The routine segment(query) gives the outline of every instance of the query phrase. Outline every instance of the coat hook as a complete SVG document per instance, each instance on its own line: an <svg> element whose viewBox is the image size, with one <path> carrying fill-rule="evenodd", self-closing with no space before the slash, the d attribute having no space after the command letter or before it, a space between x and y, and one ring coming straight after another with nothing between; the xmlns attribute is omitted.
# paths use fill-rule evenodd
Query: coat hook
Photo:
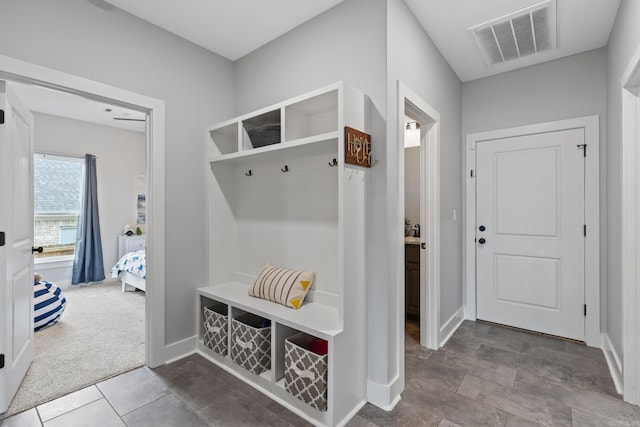
<svg viewBox="0 0 640 427"><path fill-rule="evenodd" d="M247 170L249 171L244 174L248 177L252 176L252 170Z"/></svg>
<svg viewBox="0 0 640 427"><path fill-rule="evenodd" d="M285 165L284 168L281 168L281 172L286 173L284 172L289 172L289 170L288 165Z"/></svg>
<svg viewBox="0 0 640 427"><path fill-rule="evenodd" d="M337 164L338 164L336 159L334 157L331 162L327 163L332 167L337 166Z"/></svg>

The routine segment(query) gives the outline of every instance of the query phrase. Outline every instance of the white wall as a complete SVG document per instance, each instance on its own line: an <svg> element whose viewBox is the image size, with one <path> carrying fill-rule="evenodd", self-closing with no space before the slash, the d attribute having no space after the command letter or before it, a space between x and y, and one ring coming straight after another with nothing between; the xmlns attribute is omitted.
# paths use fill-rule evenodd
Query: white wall
<svg viewBox="0 0 640 427"><path fill-rule="evenodd" d="M6 55L153 97L165 101L166 121L166 259L159 261L164 263L166 282L166 344L172 343L196 335L195 289L207 283L207 245L205 229L207 225L205 196L205 128L234 114L234 88L233 63L100 1L59 0L54 2L43 0L16 1L0 0L0 54Z"/></svg>
<svg viewBox="0 0 640 427"><path fill-rule="evenodd" d="M611 252L607 253L606 226L608 195L606 190L607 150L606 124L607 120L607 49L601 48L572 56L474 81L463 84L463 135L472 133L592 115L600 115L600 195L601 249L600 253L601 265L601 329L604 325L607 311L606 305L607 259L618 259Z"/></svg>
<svg viewBox="0 0 640 427"><path fill-rule="evenodd" d="M609 263L607 271L607 316L604 330L608 335L618 355L623 357L622 324L622 293L621 254L622 180L621 176L622 162L621 142L622 138L622 86L621 79L627 65L635 51L640 48L640 3L636 0L622 0L609 42L608 49L608 56L607 107L608 111L607 130L607 180L606 184L607 208L607 246L609 254Z"/></svg>
<svg viewBox="0 0 640 427"><path fill-rule="evenodd" d="M404 148L405 155L404 159L405 171L404 177L405 181L405 218L410 219L412 227L419 223L421 227L425 224L420 224L420 147Z"/></svg>
<svg viewBox="0 0 640 427"><path fill-rule="evenodd" d="M136 176L146 174L146 135L142 133L44 114L34 113L35 152L53 153L74 156L82 156L87 153L96 155L99 213L105 273L108 280L110 270L117 260L117 236L121 234L125 224L135 226L137 207Z"/></svg>
<svg viewBox="0 0 640 427"><path fill-rule="evenodd" d="M452 218L453 209L461 212L462 195L461 144L461 82L402 0L388 0L388 98L394 100L388 104L388 117L397 117L396 86L399 79L440 114L440 168L441 172L440 195L441 234L440 239L440 268L441 282L440 321L441 325L462 307L462 247L461 236L463 223L459 214L456 223ZM388 125L388 136L391 140L395 135L397 124L390 121ZM393 141L394 144L402 144L402 141Z"/></svg>

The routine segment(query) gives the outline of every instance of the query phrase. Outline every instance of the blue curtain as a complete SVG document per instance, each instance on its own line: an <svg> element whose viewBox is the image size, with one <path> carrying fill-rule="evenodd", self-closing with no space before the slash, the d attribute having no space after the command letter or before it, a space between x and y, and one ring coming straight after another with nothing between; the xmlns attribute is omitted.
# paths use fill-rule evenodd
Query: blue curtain
<svg viewBox="0 0 640 427"><path fill-rule="evenodd" d="M98 282L105 280L98 209L96 167L96 157L90 154L86 154L85 159L83 193L82 205L78 225L73 266L72 285L76 285L80 283Z"/></svg>

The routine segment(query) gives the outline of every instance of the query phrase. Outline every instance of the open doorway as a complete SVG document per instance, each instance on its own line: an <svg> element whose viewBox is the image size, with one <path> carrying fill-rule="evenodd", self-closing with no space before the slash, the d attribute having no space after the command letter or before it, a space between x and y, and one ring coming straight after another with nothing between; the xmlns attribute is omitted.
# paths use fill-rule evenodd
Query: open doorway
<svg viewBox="0 0 640 427"><path fill-rule="evenodd" d="M125 292L119 277L113 277L111 271L121 258L129 240L135 240L140 250L137 254L145 267L145 188L147 165L146 113L141 112L34 85L7 82L11 89L33 114L33 209L34 248L43 250L34 253L34 354L32 363L6 414L16 413L85 387L99 381L143 365L145 360L145 292ZM83 274L72 282L79 230L83 223L83 187L87 180L85 156L88 152L95 161L100 242L98 251L89 251L102 272L97 278L90 278ZM134 271L143 282L146 274L144 269ZM123 235L126 228L138 233L131 237Z"/></svg>
<svg viewBox="0 0 640 427"><path fill-rule="evenodd" d="M169 355L165 346L164 266L162 262L153 263L152 259L164 260L164 102L159 100L107 85L0 55L0 78L21 83L32 84L80 96L100 102L105 102L143 112L146 116L147 125L146 140L147 173L146 230L149 238L146 243L148 265L146 282L147 286L145 310L145 362L151 367L157 367L173 356ZM23 373L5 369L4 375L0 375L0 410L4 411L14 394L11 384L20 383ZM14 339L13 328L7 328L7 334L0 335L0 347L11 349L10 344ZM4 174L0 197L4 197L12 184L12 176ZM8 266L10 251L0 251L0 266ZM33 311L25 310L20 322L33 321ZM0 299L0 313L6 313L9 301ZM14 355L7 353L4 362L12 366ZM0 292L7 293L7 284L3 280L0 284ZM34 280L29 278L27 285L31 288ZM33 262L28 270L33 272ZM8 227L4 222L1 228ZM8 316L5 320L12 322ZM31 362L30 355L27 362Z"/></svg>
<svg viewBox="0 0 640 427"><path fill-rule="evenodd" d="M398 110L399 172L399 193L402 197L399 217L404 219L402 247L398 271L401 278L397 283L405 285L399 288L404 304L400 321L402 328L401 336L405 337L405 331L410 338L419 341L420 345L435 349L439 346L440 327L439 322L439 239L440 217L439 176L439 114L414 92L399 81L398 86L399 99Z"/></svg>

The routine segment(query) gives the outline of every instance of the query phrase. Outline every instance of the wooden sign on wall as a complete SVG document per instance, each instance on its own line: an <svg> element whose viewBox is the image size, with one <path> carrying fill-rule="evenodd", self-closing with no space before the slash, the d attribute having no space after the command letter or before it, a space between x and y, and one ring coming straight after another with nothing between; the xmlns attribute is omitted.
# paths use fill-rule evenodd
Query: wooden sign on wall
<svg viewBox="0 0 640 427"><path fill-rule="evenodd" d="M371 140L371 136L368 134L349 127L345 127L345 134L344 138L345 142L345 163L366 167L371 167L372 161Z"/></svg>

